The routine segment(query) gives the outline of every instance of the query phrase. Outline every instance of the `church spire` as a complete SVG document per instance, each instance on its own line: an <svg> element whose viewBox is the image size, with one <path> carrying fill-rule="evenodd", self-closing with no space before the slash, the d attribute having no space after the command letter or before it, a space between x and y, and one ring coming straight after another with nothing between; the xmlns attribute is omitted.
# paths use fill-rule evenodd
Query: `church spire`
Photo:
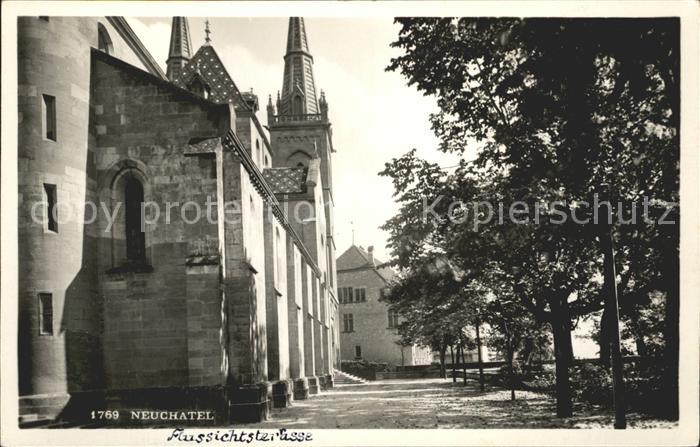
<svg viewBox="0 0 700 447"><path fill-rule="evenodd" d="M299 17L290 17L288 29L287 50L286 54L289 55L290 53L297 52L309 53L308 43L304 23L304 19Z"/></svg>
<svg viewBox="0 0 700 447"><path fill-rule="evenodd" d="M283 86L280 106L277 112L281 115L293 115L297 119L302 119L300 115L314 115L319 113L319 109L313 72L313 58L309 51L308 41L305 28L304 19L300 17L290 17L289 21L286 53L284 57L285 62Z"/></svg>
<svg viewBox="0 0 700 447"><path fill-rule="evenodd" d="M179 77L184 67L192 56L191 41L188 22L187 18L183 17L173 17L172 23L169 53L167 61L167 76L170 81L173 81Z"/></svg>

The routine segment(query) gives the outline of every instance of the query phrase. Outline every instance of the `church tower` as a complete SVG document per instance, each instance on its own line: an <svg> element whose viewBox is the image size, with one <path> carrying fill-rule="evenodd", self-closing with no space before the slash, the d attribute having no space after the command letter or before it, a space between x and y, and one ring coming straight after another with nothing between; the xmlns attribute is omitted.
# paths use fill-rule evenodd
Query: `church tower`
<svg viewBox="0 0 700 447"><path fill-rule="evenodd" d="M274 167L308 167L312 159L319 158L326 223L325 246L328 275L326 282L329 293L334 295L337 288L334 231L334 204L332 174L332 155L334 151L332 140L332 131L328 113L328 104L322 90L317 97L316 87L313 70L313 57L310 51L304 20L300 17L291 17L289 21L282 88L282 94L278 94L274 106L271 96L268 101L267 114Z"/></svg>
<svg viewBox="0 0 700 447"><path fill-rule="evenodd" d="M183 17L173 17L172 23L170 45L168 58L166 62L167 66L167 78L171 81L175 81L181 74L183 69L192 56L191 40L187 18Z"/></svg>
<svg viewBox="0 0 700 447"><path fill-rule="evenodd" d="M310 115L319 113L319 111L313 74L313 58L309 51L304 22L303 18L291 17L289 23L286 53L284 57L285 65L282 94L278 114L300 118L300 115Z"/></svg>
<svg viewBox="0 0 700 447"><path fill-rule="evenodd" d="M310 52L303 18L291 17L289 21L287 44L284 67L282 94L278 94L274 106L270 97L267 107L268 123L272 140L273 156L273 167L291 167L308 166L309 159L321 157L323 187L332 197L332 180L331 157L333 151L331 125L328 116L328 105L323 92L317 97L313 68L313 57Z"/></svg>

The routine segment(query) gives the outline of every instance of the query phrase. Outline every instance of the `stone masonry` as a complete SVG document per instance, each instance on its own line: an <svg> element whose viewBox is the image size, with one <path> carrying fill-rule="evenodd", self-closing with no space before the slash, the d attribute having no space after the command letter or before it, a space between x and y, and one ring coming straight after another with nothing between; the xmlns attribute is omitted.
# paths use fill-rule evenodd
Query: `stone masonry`
<svg viewBox="0 0 700 447"><path fill-rule="evenodd" d="M272 407L282 407L333 385L332 370L338 364L337 309L331 165L332 145L326 98L317 101L303 19L290 17L285 73L294 73L302 55L307 96L299 109L293 94L285 90L281 98L289 107L267 109L272 120L269 132L259 123L257 96L239 91L209 41L193 52L186 18L174 18L166 77L123 18L22 17L19 21L19 265L19 358L20 422L31 417L71 420L87 419L86 408L213 409L217 423L266 420ZM58 219L50 219L48 204L55 203ZM68 207L75 208L80 219L68 219ZM292 212L294 205L303 208L298 222ZM297 37L303 31L303 49Z"/></svg>

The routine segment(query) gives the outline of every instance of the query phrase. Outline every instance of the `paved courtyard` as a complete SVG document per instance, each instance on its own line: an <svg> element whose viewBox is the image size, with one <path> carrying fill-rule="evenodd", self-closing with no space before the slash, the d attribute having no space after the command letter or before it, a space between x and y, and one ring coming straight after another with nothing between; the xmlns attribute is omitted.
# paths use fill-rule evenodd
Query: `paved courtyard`
<svg viewBox="0 0 700 447"><path fill-rule="evenodd" d="M489 387L482 393L474 381L469 381L466 385L442 379L419 379L415 380L388 380L356 385L342 385L304 401L295 401L292 407L273 410L272 420L253 426L263 428L337 429L416 428L425 429L446 428L612 428L612 413L598 407L576 405L574 418L560 419L555 417L555 400L548 396L532 392L516 391L516 401L510 401L510 392L499 388ZM637 428L654 427L673 427L673 423L652 419L648 416L631 413L628 417L628 426Z"/></svg>

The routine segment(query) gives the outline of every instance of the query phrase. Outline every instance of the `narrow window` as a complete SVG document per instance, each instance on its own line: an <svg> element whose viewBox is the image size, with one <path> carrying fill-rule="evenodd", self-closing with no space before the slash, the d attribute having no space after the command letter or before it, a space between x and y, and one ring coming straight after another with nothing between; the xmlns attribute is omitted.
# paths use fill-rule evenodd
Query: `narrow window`
<svg viewBox="0 0 700 447"><path fill-rule="evenodd" d="M111 39L105 27L100 23L98 23L98 49L108 54L111 54L113 47Z"/></svg>
<svg viewBox="0 0 700 447"><path fill-rule="evenodd" d="M362 352L361 347L360 345L356 345L355 348L355 356L358 360L359 359L362 357Z"/></svg>
<svg viewBox="0 0 700 447"><path fill-rule="evenodd" d="M47 205L47 229L55 233L58 233L57 196L57 190L56 185L50 184L44 184L45 196L46 201Z"/></svg>
<svg viewBox="0 0 700 447"><path fill-rule="evenodd" d="M302 105L302 99L299 95L293 97L293 107L292 114L295 115L301 115L303 114Z"/></svg>
<svg viewBox="0 0 700 447"><path fill-rule="evenodd" d="M397 328L399 323L398 313L396 311L390 310L389 309L388 316L388 327L394 329L392 328Z"/></svg>
<svg viewBox="0 0 700 447"><path fill-rule="evenodd" d="M125 192L125 216L127 261L141 262L145 261L145 235L142 226L141 208L144 201L144 193L143 186L140 181L131 175L126 179Z"/></svg>
<svg viewBox="0 0 700 447"><path fill-rule="evenodd" d="M52 294L48 293L39 293L39 326L41 335L53 335L53 305Z"/></svg>
<svg viewBox="0 0 700 447"><path fill-rule="evenodd" d="M343 316L343 320L344 332L352 332L354 331L354 327L353 314L344 314Z"/></svg>
<svg viewBox="0 0 700 447"><path fill-rule="evenodd" d="M258 166L261 166L262 162L261 158L261 154L260 141L258 140L256 140L256 162Z"/></svg>
<svg viewBox="0 0 700 447"><path fill-rule="evenodd" d="M44 135L47 140L57 141L56 116L56 102L55 97L50 95L45 94L42 95L43 99Z"/></svg>

